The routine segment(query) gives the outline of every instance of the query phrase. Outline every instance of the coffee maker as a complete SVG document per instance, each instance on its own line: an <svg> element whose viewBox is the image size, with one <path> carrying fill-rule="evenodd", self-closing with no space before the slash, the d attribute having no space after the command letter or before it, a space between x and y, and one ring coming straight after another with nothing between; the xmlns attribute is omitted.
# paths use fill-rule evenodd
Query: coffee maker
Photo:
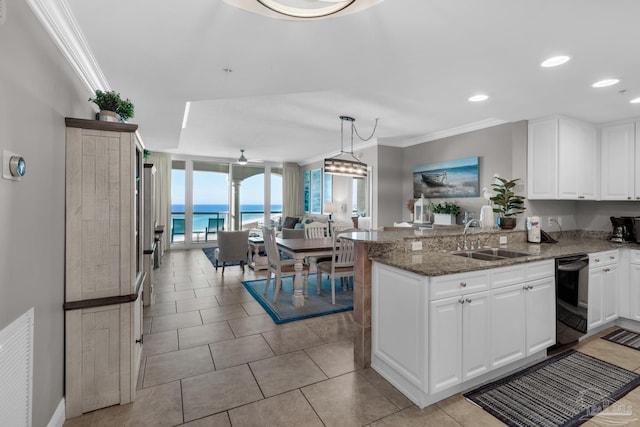
<svg viewBox="0 0 640 427"><path fill-rule="evenodd" d="M612 232L611 241L618 242L634 242L636 239L634 231L635 222L633 217L615 217L611 216L610 219L613 228Z"/></svg>

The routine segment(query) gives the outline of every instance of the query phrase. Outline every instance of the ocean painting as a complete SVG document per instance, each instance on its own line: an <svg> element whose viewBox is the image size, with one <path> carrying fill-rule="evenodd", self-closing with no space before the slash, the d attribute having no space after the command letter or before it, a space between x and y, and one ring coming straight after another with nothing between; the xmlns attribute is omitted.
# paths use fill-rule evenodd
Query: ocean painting
<svg viewBox="0 0 640 427"><path fill-rule="evenodd" d="M420 198L422 194L426 198L444 198L477 197L480 195L479 190L479 176L478 157L473 157L456 160L441 162L415 166L413 169L414 198Z"/></svg>

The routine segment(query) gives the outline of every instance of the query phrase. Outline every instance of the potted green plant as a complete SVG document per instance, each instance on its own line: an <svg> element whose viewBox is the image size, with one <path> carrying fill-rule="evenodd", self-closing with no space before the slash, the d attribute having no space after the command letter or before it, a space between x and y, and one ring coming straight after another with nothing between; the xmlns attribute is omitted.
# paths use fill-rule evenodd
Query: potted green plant
<svg viewBox="0 0 640 427"><path fill-rule="evenodd" d="M456 216L460 213L460 208L455 202L451 202L445 201L437 204L433 203L429 203L429 208L434 215L434 224L452 225L456 225Z"/></svg>
<svg viewBox="0 0 640 427"><path fill-rule="evenodd" d="M512 229L516 227L517 215L523 213L525 209L524 204L525 197L518 195L513 191L517 184L518 178L509 180L496 175L492 186L495 193L490 199L494 204L493 212L498 213L498 226L502 229Z"/></svg>
<svg viewBox="0 0 640 427"><path fill-rule="evenodd" d="M134 107L130 100L128 99L123 100L120 95L114 91L105 92L101 90L95 90L95 98L90 98L89 101L93 102L99 107L98 120L111 121L125 121L134 116Z"/></svg>

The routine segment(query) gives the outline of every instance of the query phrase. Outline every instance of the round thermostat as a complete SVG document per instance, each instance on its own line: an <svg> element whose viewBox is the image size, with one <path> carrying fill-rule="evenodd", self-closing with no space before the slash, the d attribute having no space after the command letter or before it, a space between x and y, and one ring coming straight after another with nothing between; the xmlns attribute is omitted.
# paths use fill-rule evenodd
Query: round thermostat
<svg viewBox="0 0 640 427"><path fill-rule="evenodd" d="M9 168L11 175L16 177L20 177L24 176L26 169L26 163L23 157L17 156L11 156L9 163Z"/></svg>

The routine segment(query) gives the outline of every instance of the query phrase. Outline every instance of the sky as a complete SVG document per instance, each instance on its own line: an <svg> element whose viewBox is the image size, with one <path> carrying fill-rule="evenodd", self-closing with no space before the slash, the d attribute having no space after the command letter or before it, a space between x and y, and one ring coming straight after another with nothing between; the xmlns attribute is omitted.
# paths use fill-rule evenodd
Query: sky
<svg viewBox="0 0 640 427"><path fill-rule="evenodd" d="M227 181L227 174L221 173L196 171L194 174L194 185L193 204L228 204L228 199L229 185ZM244 180L241 185L241 204L263 204L264 184L264 174L259 174L251 177ZM185 174L184 170L172 170L172 204L184 204L185 182ZM272 204L282 205L282 179L280 175L272 175L272 183L271 194Z"/></svg>

